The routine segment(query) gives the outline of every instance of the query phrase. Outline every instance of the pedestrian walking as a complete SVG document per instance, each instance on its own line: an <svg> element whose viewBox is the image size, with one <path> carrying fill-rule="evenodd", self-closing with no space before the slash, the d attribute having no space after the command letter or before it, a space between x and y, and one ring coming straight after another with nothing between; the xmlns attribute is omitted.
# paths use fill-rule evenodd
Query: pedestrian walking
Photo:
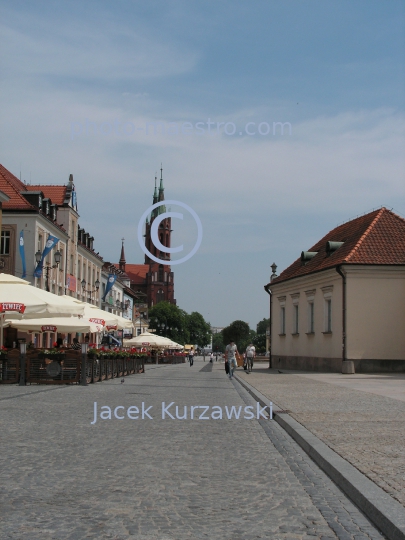
<svg viewBox="0 0 405 540"><path fill-rule="evenodd" d="M247 371L252 372L253 367L254 359L256 355L256 351L254 346L251 342L246 349Z"/></svg>
<svg viewBox="0 0 405 540"><path fill-rule="evenodd" d="M194 358L194 349L192 346L191 349L189 351L189 357L190 367L193 366Z"/></svg>
<svg viewBox="0 0 405 540"><path fill-rule="evenodd" d="M229 344L226 347L225 353L226 357L226 361L228 361L229 369L229 378L232 379L233 377L234 371L237 366L236 355L238 352L237 347L234 341L232 339Z"/></svg>
<svg viewBox="0 0 405 540"><path fill-rule="evenodd" d="M213 358L214 356L212 352L210 354L210 363L213 363Z"/></svg>

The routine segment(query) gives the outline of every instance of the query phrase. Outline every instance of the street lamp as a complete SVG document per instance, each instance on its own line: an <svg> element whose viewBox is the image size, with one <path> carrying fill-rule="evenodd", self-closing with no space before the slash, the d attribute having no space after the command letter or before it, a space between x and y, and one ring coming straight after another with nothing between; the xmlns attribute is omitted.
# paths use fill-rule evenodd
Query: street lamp
<svg viewBox="0 0 405 540"><path fill-rule="evenodd" d="M89 299L91 300L91 296L90 295L96 292L98 292L100 285L100 281L97 279L94 284L94 287L89 289L90 290L86 290L86 283L87 283L85 279L84 278L81 282L81 286L82 288L83 294L87 293L89 295Z"/></svg>
<svg viewBox="0 0 405 540"><path fill-rule="evenodd" d="M46 286L46 291L50 293L49 282L49 278L50 270L58 267L61 261L62 257L62 256L59 250L57 250L54 254L54 258L55 264L53 265L46 264L44 267L42 264L42 268L45 270ZM42 254L39 250L35 253L35 258L38 266L41 262L42 258Z"/></svg>

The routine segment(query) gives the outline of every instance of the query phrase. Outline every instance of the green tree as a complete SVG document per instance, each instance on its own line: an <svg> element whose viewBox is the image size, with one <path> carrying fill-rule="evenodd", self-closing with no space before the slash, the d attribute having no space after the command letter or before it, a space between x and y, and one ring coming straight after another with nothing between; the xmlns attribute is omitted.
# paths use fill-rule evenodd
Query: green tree
<svg viewBox="0 0 405 540"><path fill-rule="evenodd" d="M237 320L233 322L227 327L222 330L224 344L228 344L232 339L236 344L239 350L241 350L241 345L243 344L244 340L249 339L249 335L250 330L249 326L245 321Z"/></svg>
<svg viewBox="0 0 405 540"><path fill-rule="evenodd" d="M239 352L243 353L246 349L249 344L251 343L255 344L255 341L257 337L257 335L255 331L251 329L249 329L249 335L242 339L239 344L238 347Z"/></svg>
<svg viewBox="0 0 405 540"><path fill-rule="evenodd" d="M257 354L259 352L265 353L266 349L266 335L264 334L256 334L255 338L252 341L256 349Z"/></svg>
<svg viewBox="0 0 405 540"><path fill-rule="evenodd" d="M157 334L167 337L181 344L197 344L202 347L210 343L211 335L210 324L204 320L203 316L199 312L194 312L188 314L177 306L166 301L162 301L151 308L149 312L150 325L151 329L155 329Z"/></svg>
<svg viewBox="0 0 405 540"><path fill-rule="evenodd" d="M223 335L222 332L218 332L220 333L214 333L212 342L213 344L213 351L214 353L218 351L218 352L222 353L225 351L225 347L223 339Z"/></svg>
<svg viewBox="0 0 405 540"><path fill-rule="evenodd" d="M210 324L206 322L201 314L197 312L192 312L191 314L186 316L186 324L190 337L190 341L192 345L196 344L203 347L209 344L211 340L211 329Z"/></svg>
<svg viewBox="0 0 405 540"><path fill-rule="evenodd" d="M150 325L151 329L155 329L157 334L166 336L183 345L188 342L190 338L187 325L187 313L174 304L172 304L166 301L161 301L150 309L149 312Z"/></svg>
<svg viewBox="0 0 405 540"><path fill-rule="evenodd" d="M257 334L266 334L267 329L270 325L270 319L268 318L263 318L257 325L257 326L256 330Z"/></svg>

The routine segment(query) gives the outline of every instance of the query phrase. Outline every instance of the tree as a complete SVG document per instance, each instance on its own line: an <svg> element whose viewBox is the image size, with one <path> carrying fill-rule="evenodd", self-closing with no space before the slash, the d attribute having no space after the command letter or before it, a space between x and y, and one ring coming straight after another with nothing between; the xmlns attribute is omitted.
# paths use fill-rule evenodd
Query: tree
<svg viewBox="0 0 405 540"><path fill-rule="evenodd" d="M197 344L202 347L210 342L211 335L210 324L204 320L203 316L197 312L193 312L189 315L177 306L166 301L161 301L149 310L150 327L156 330L157 333L165 336L181 344Z"/></svg>
<svg viewBox="0 0 405 540"><path fill-rule="evenodd" d="M257 337L257 335L255 331L251 329L249 329L249 335L242 339L238 346L238 350L241 352L245 351L248 345L251 343L255 344L255 341Z"/></svg>
<svg viewBox="0 0 405 540"><path fill-rule="evenodd" d="M168 337L181 344L186 344L189 340L189 335L186 320L187 314L177 306L166 301L162 301L152 307L149 311L150 327L156 330L157 333Z"/></svg>
<svg viewBox="0 0 405 540"><path fill-rule="evenodd" d="M243 340L248 339L250 330L249 326L245 321L238 320L231 323L228 327L224 328L222 332L223 336L223 340L224 344L228 344L231 340L235 341L239 351L242 344Z"/></svg>
<svg viewBox="0 0 405 540"><path fill-rule="evenodd" d="M212 336L212 349L214 353L218 352L222 354L225 350L225 346L224 344L222 330L221 332L215 333Z"/></svg>
<svg viewBox="0 0 405 540"><path fill-rule="evenodd" d="M270 319L268 318L263 318L257 325L257 326L256 330L257 334L266 334L267 329L270 325Z"/></svg>
<svg viewBox="0 0 405 540"><path fill-rule="evenodd" d="M206 322L201 314L197 312L192 312L190 315L186 315L186 323L188 332L189 332L191 344L197 344L201 347L203 347L210 343L211 339L211 329L210 324Z"/></svg>

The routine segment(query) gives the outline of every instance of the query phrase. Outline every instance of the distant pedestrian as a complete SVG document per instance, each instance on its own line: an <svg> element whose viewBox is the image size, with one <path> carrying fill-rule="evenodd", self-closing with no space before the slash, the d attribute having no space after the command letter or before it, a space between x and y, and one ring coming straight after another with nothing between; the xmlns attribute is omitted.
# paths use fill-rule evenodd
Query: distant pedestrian
<svg viewBox="0 0 405 540"><path fill-rule="evenodd" d="M226 347L225 353L226 359L227 362L228 360L229 370L229 378L232 379L234 371L237 366L236 355L238 353L237 346L236 346L234 341L232 339L229 344Z"/></svg>
<svg viewBox="0 0 405 540"><path fill-rule="evenodd" d="M256 355L256 351L254 346L251 342L246 349L247 371L253 372L252 371L253 366L254 362L254 359Z"/></svg>
<svg viewBox="0 0 405 540"><path fill-rule="evenodd" d="M213 358L214 356L212 351L210 354L210 363L213 363Z"/></svg>
<svg viewBox="0 0 405 540"><path fill-rule="evenodd" d="M189 352L189 357L190 367L193 366L194 358L194 349L192 346Z"/></svg>

